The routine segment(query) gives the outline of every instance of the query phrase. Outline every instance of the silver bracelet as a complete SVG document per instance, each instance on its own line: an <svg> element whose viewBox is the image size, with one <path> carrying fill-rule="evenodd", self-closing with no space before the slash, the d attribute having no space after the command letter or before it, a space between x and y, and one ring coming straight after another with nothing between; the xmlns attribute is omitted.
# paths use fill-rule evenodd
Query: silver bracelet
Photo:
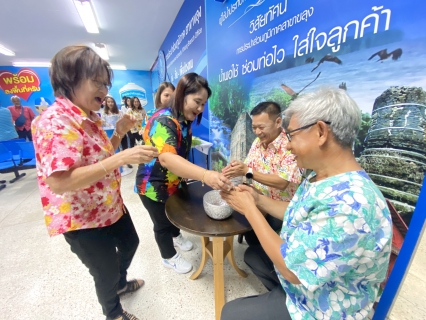
<svg viewBox="0 0 426 320"><path fill-rule="evenodd" d="M105 172L107 175L108 173L106 169L100 160L99 162L101 166Z"/></svg>

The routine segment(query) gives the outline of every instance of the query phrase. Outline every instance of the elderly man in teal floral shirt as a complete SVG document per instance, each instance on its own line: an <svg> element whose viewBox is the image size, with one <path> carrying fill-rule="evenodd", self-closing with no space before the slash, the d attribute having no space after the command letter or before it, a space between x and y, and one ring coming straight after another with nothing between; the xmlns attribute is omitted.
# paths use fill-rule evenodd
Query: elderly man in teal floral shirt
<svg viewBox="0 0 426 320"><path fill-rule="evenodd" d="M290 202L272 200L258 194L245 185L229 193L222 193L223 198L235 209L247 217L258 237L261 246L246 251L245 260L252 270L269 291L261 295L237 299L225 305L221 320L277 319L296 320L321 319L366 319L378 297L380 284L385 280L391 251L392 228L391 217L384 198L380 191L355 160L351 147L360 124L360 111L356 104L343 90L330 88L303 95L294 101L286 111L289 122L286 132L289 141L288 148L294 154L299 167L314 170L300 186ZM283 220L282 232L278 236L269 226L261 212L266 212Z"/></svg>

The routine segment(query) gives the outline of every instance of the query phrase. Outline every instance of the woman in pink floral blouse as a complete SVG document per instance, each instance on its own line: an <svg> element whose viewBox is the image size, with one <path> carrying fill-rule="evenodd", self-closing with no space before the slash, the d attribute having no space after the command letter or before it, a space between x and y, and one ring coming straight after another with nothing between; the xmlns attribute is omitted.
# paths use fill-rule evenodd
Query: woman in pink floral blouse
<svg viewBox="0 0 426 320"><path fill-rule="evenodd" d="M135 118L127 114L118 121L113 135L110 140L102 129L102 121L96 113L100 108L111 84L112 72L107 62L103 60L89 47L81 46L70 46L59 51L52 60L50 72L51 82L56 98L56 102L32 123L33 138L36 152L38 181L46 224L50 236L63 234L71 249L86 266L93 277L99 302L107 319L135 320L137 318L126 312L121 307L119 295L137 290L144 284L143 280L126 281L127 271L139 242L132 220L124 204L120 191L121 178L119 170L120 166L131 163L146 163L158 156L157 149L151 146L137 146L115 154L122 137L135 123Z"/></svg>

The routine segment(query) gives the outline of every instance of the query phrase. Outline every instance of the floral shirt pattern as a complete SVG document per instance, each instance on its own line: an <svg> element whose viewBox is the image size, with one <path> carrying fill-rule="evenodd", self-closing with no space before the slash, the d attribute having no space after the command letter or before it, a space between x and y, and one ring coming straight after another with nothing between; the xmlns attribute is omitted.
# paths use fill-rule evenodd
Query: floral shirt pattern
<svg viewBox="0 0 426 320"><path fill-rule="evenodd" d="M123 213L123 202L120 191L121 177L119 170L114 170L98 181L84 188L59 194L54 194L46 183L46 179L55 172L68 170L96 163L114 154L113 147L102 127L100 118L93 112L89 115L66 99L58 98L55 103L33 121L32 130L37 162L36 169L42 204L47 227L50 237L66 232L81 229L106 227L119 220Z"/></svg>
<svg viewBox="0 0 426 320"><path fill-rule="evenodd" d="M170 108L166 108L157 111L149 120L144 132L143 137L145 144L155 146L158 150L160 154L170 152L178 155L188 160L188 158L191 147L192 137L191 122L186 121L182 115L178 120L174 117ZM146 196L154 201L161 202L165 202L169 196L176 192L180 186L181 178L171 172L166 168L161 165L159 159L157 158L148 163L139 165L136 180L136 186L139 193Z"/></svg>
<svg viewBox="0 0 426 320"><path fill-rule="evenodd" d="M143 122L145 121L146 113L145 109L134 110L130 108L126 110L127 114L133 115L136 118L137 122L135 126L129 130L133 133L137 133L143 129Z"/></svg>
<svg viewBox="0 0 426 320"><path fill-rule="evenodd" d="M275 174L290 182L285 190L281 190L264 185L254 180L253 181L253 185L265 195L275 200L290 201L297 189L297 188L301 181L301 174L294 159L294 155L286 148L288 141L284 129L277 138L265 148L263 146L258 137L255 139L244 162L249 167L256 171L266 174Z"/></svg>
<svg viewBox="0 0 426 320"><path fill-rule="evenodd" d="M319 319L363 319L367 317L378 294L380 283L385 279L390 257L392 233L391 215L382 194L364 171L353 171L327 178L317 182L309 182L309 178L316 176L314 172L302 183L286 211L280 236L286 242L281 245L281 252L287 267L297 276L301 283L297 285L287 282L276 269L282 285L287 294L287 306L292 318L296 320Z"/></svg>

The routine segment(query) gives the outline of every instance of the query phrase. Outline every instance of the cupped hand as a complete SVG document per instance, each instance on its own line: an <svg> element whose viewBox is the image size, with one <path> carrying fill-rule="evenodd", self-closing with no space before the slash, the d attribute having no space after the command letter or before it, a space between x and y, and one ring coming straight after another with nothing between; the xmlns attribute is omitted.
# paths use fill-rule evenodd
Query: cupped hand
<svg viewBox="0 0 426 320"><path fill-rule="evenodd" d="M262 193L258 190L252 186L248 186L243 184L244 185L239 185L238 188L239 191L244 191L250 193L254 200L256 204L258 203L260 195L262 195Z"/></svg>
<svg viewBox="0 0 426 320"><path fill-rule="evenodd" d="M244 176L248 170L248 169L247 165L240 161L233 160L228 166L227 166L222 170L222 174L226 176L228 178L232 178L240 176Z"/></svg>
<svg viewBox="0 0 426 320"><path fill-rule="evenodd" d="M205 183L211 187L216 190L226 191L230 191L233 187L233 185L231 181L222 174L218 173L220 172L212 171L211 170L205 173Z"/></svg>
<svg viewBox="0 0 426 320"><path fill-rule="evenodd" d="M152 161L153 159L158 157L159 155L158 149L152 146L146 145L138 145L131 148L129 148L121 152L125 158L124 157L125 164L148 163Z"/></svg>
<svg viewBox="0 0 426 320"><path fill-rule="evenodd" d="M138 121L134 116L129 114L125 114L124 116L117 121L116 126L116 130L119 135L123 137L128 131L136 125Z"/></svg>
<svg viewBox="0 0 426 320"><path fill-rule="evenodd" d="M256 203L251 192L246 190L241 187L243 186L238 186L237 188L231 191L227 192L222 191L221 194L222 199L224 199L230 207L244 215L246 215L249 210L256 207Z"/></svg>

